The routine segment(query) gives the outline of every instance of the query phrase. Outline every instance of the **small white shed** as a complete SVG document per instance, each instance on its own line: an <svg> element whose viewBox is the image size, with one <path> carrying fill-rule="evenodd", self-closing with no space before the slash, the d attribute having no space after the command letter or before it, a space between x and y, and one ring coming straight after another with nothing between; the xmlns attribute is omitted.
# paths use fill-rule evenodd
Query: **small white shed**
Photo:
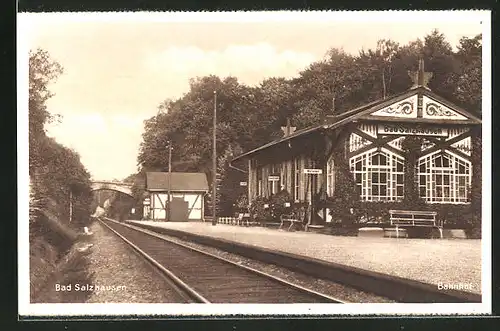
<svg viewBox="0 0 500 331"><path fill-rule="evenodd" d="M169 198L168 193L170 189L171 196L170 199L172 208L171 213L171 220L184 221L199 221L203 220L204 210L204 197L208 190L208 181L205 173L163 172L146 172L146 188L150 201L150 218L154 220L167 220L167 211ZM185 217L179 215L186 215Z"/></svg>

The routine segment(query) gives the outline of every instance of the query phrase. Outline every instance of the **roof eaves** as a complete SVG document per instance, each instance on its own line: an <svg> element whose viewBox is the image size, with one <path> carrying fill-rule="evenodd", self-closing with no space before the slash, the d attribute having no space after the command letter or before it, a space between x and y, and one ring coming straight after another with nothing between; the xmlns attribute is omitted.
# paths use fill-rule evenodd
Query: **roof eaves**
<svg viewBox="0 0 500 331"><path fill-rule="evenodd" d="M253 154L259 151L281 143L306 134L320 129L323 128L323 125L317 125L311 127L300 130L290 135L268 143L259 147L242 154L232 159L232 162L245 157L249 155Z"/></svg>
<svg viewBox="0 0 500 331"><path fill-rule="evenodd" d="M169 191L174 192L208 192L208 189L172 189ZM152 192L167 192L168 190L168 188L149 188L151 189L147 189L147 191Z"/></svg>
<svg viewBox="0 0 500 331"><path fill-rule="evenodd" d="M384 99L379 99L335 116L330 118L330 123L328 123L304 129L288 136L269 143L245 153L238 156L231 161L235 161L259 151L280 143L319 129L330 129L338 127L372 112L398 101L402 100L411 95L417 93L422 92L433 97L439 101L450 105L464 113L468 116L474 117L474 120L481 122L481 120L468 112L456 106L451 104L423 86L417 86Z"/></svg>

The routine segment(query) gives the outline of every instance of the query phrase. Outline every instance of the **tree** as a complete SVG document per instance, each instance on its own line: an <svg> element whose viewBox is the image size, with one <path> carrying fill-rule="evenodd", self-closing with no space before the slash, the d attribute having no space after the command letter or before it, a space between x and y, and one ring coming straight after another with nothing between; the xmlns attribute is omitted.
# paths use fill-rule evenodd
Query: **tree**
<svg viewBox="0 0 500 331"><path fill-rule="evenodd" d="M217 173L220 175L216 182L218 186L217 191L217 198L216 203L218 207L218 211L224 215L231 215L235 208L234 209L233 203L235 203L237 197L244 193L244 188L239 186L239 182L246 180L242 173L229 167L229 162L235 157L241 153L241 148L237 145L229 145L225 152L218 157Z"/></svg>
<svg viewBox="0 0 500 331"><path fill-rule="evenodd" d="M46 101L54 95L49 89L50 83L55 81L63 72L62 66L56 62L51 60L50 55L45 51L40 48L35 51L30 51L29 56L29 154L30 174L32 174L34 168L39 164L41 156L37 153L40 140L45 136L45 131L44 127L46 123L56 120L58 117L52 114L47 110Z"/></svg>
<svg viewBox="0 0 500 331"><path fill-rule="evenodd" d="M296 111L295 103L297 100L296 86L292 80L288 80L280 77L277 78L273 77L265 80L260 84L256 92L256 102L258 106L253 108L253 115L250 119L250 123L259 123L251 133L253 136L251 147L257 147L269 141L282 137L283 133L280 127L286 125L286 119L293 117Z"/></svg>
<svg viewBox="0 0 500 331"><path fill-rule="evenodd" d="M390 40L381 39L377 43L376 50L361 51L358 59L362 66L366 68L369 74L368 79L364 82L365 88L368 92L368 100L374 100L387 97L390 93L394 72L394 67L393 60L399 49L399 44Z"/></svg>
<svg viewBox="0 0 500 331"><path fill-rule="evenodd" d="M62 73L62 66L51 59L47 51L39 49L34 52L30 50L29 59L29 171L34 201L38 201L39 207L48 210L62 221L69 222L70 204L71 198L73 221L72 225L86 224L89 220L91 200L91 188L90 175L80 161L80 156L75 151L65 147L58 143L52 138L47 137L45 131L45 124L58 118L47 110L46 102L53 96L48 86Z"/></svg>
<svg viewBox="0 0 500 331"><path fill-rule="evenodd" d="M461 64L456 60L451 45L446 40L444 35L437 30L434 30L424 38L424 45L422 50L426 68L426 71L433 72L433 76L429 83L429 88L436 93L451 101L457 100L454 96L456 93L458 73Z"/></svg>
<svg viewBox="0 0 500 331"><path fill-rule="evenodd" d="M228 77L222 80L214 75L190 80L190 91L180 99L169 103L169 113L161 113L145 122L145 130L138 157L138 163L143 171L166 171L168 162L168 150L165 146L171 141L173 145L172 158L172 165L173 171L183 171L206 172L210 185L214 182L212 171L212 139L213 131L212 122L214 107L214 91L217 91L217 156L223 156L227 151L247 149L264 142L270 135L271 130L266 130L264 137L256 138L260 130L268 126L257 124L264 118L269 118L262 114L266 111L257 105L255 93L255 89L241 84L233 77Z"/></svg>
<svg viewBox="0 0 500 331"><path fill-rule="evenodd" d="M217 150L219 171L223 176L220 183L220 201L238 197L231 192L238 190L230 186L237 183L242 174L220 164L227 164L228 153L237 149L247 151L282 137L281 127L285 125L287 118L291 119L291 124L299 129L321 124L328 115L337 115L374 100L390 96L405 91L413 85L407 71L417 70L419 57L424 59L426 71L432 71L434 75L428 86L438 94L469 109L480 111L481 91L481 37L462 38L456 53L441 32L435 30L423 38L401 45L391 40L381 39L375 48L361 51L358 55L347 54L341 49L330 49L322 59L313 63L302 71L294 78L272 77L264 80L257 87L250 87L240 83L233 77L220 78L215 75L191 79L189 92L177 100L165 100L159 107L159 113L145 122L145 129L138 158L140 169L147 170L166 171L168 162L167 142L172 141L174 148L172 155L173 171L201 171L208 175L210 186L216 180L212 178L212 124L214 100L213 92L217 90Z"/></svg>
<svg viewBox="0 0 500 331"><path fill-rule="evenodd" d="M482 113L481 105L482 97L482 35L478 35L472 38L464 37L460 39L460 42L456 56L461 65L461 69L457 81L457 99L466 107L478 113Z"/></svg>

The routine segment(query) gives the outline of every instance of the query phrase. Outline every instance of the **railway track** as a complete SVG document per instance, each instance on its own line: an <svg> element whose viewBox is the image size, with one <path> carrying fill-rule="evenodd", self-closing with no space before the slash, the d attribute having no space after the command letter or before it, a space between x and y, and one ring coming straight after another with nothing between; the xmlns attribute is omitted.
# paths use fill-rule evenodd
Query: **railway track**
<svg viewBox="0 0 500 331"><path fill-rule="evenodd" d="M436 285L424 283L418 281L349 266L317 259L246 244L209 236L179 230L153 226L146 224L134 224L135 226L161 234L228 252L270 265L275 265L297 273L343 285L347 287L388 299L395 302L408 303L478 303L482 301L481 294L457 290L440 291Z"/></svg>
<svg viewBox="0 0 500 331"><path fill-rule="evenodd" d="M208 303L344 303L341 300L310 290L257 270L236 263L223 258L180 243L171 241L158 235L124 224L109 220L99 220L102 224L113 232L138 253L152 264L182 293L187 302Z"/></svg>

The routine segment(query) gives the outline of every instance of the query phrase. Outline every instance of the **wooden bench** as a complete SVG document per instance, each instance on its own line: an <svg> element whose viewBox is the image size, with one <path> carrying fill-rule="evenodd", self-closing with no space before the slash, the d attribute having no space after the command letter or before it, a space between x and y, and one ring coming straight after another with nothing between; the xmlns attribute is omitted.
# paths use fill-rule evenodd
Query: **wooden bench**
<svg viewBox="0 0 500 331"><path fill-rule="evenodd" d="M290 224L287 229L287 231L291 231L294 226L297 225L300 229L304 229L304 226L303 221L296 218L292 215L281 215L280 220L281 218L281 222L279 228L280 229L282 229L285 225L289 223Z"/></svg>
<svg viewBox="0 0 500 331"><path fill-rule="evenodd" d="M320 231L326 227L323 225L306 224L305 229L305 231L311 231L309 230L316 231Z"/></svg>
<svg viewBox="0 0 500 331"><path fill-rule="evenodd" d="M235 221L236 225L240 225L241 226L245 225L248 226L253 225L256 223L253 221L251 221L250 214L248 213L238 213L236 219L235 217Z"/></svg>
<svg viewBox="0 0 500 331"><path fill-rule="evenodd" d="M390 218L390 224L396 226L396 231L400 227L430 227L439 229L441 239L443 237L442 232L442 224L439 224L437 220L436 221L437 212L427 211L400 210L399 210L389 210Z"/></svg>

